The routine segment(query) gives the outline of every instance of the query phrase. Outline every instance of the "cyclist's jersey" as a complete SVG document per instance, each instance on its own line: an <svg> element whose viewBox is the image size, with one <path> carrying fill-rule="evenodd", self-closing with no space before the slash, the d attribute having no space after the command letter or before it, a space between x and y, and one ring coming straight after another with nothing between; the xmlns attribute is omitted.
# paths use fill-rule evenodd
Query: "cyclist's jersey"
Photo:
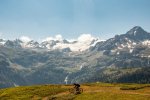
<svg viewBox="0 0 150 100"><path fill-rule="evenodd" d="M78 87L80 87L80 85L78 84L75 85Z"/></svg>
<svg viewBox="0 0 150 100"><path fill-rule="evenodd" d="M74 84L75 88L79 88L81 86L78 84Z"/></svg>

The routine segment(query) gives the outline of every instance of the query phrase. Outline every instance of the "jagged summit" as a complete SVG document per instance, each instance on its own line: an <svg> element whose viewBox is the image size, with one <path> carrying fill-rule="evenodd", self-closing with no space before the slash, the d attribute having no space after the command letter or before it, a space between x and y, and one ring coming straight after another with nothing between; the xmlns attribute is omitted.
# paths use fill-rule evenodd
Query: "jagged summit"
<svg viewBox="0 0 150 100"><path fill-rule="evenodd" d="M136 31L140 30L144 31L144 29L140 26L135 26L131 29Z"/></svg>
<svg viewBox="0 0 150 100"><path fill-rule="evenodd" d="M126 33L126 36L131 39L138 41L142 41L145 40L150 39L150 33L146 32L144 29L139 26L136 26L134 27Z"/></svg>
<svg viewBox="0 0 150 100"><path fill-rule="evenodd" d="M145 33L147 32L143 29L143 28L139 26L136 26L134 27L127 32L126 34L135 35L138 33L140 34Z"/></svg>
<svg viewBox="0 0 150 100"><path fill-rule="evenodd" d="M136 26L131 29L125 34L117 35L114 37L109 39L104 42L101 42L100 44L100 42L95 45L97 46L95 46L90 50L106 50L119 49L128 48L132 48L137 44L143 43L144 41L144 44L146 40L146 44L149 43L150 37L150 33L147 32L139 26Z"/></svg>

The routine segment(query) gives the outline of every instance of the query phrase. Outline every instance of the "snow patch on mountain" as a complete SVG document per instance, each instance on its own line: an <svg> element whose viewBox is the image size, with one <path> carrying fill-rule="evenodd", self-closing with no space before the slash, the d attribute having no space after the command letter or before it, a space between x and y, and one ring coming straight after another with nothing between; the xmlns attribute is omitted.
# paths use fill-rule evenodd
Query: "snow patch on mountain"
<svg viewBox="0 0 150 100"><path fill-rule="evenodd" d="M0 39L0 45L4 45L6 42L6 40Z"/></svg>
<svg viewBox="0 0 150 100"><path fill-rule="evenodd" d="M134 32L134 36L136 36L136 31L137 33L136 29Z"/></svg>
<svg viewBox="0 0 150 100"><path fill-rule="evenodd" d="M150 40L146 40L142 42L143 45L150 46Z"/></svg>

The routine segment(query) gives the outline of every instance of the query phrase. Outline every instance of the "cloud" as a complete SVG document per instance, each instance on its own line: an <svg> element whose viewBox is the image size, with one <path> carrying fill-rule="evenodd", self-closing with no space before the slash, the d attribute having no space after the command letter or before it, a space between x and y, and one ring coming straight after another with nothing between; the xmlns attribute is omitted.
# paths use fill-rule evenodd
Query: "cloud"
<svg viewBox="0 0 150 100"><path fill-rule="evenodd" d="M3 34L2 31L1 33L0 31L0 38Z"/></svg>
<svg viewBox="0 0 150 100"><path fill-rule="evenodd" d="M90 42L94 40L95 39L97 39L90 34L83 34L79 36L77 40L79 41L77 42L85 42L83 43L87 42Z"/></svg>
<svg viewBox="0 0 150 100"><path fill-rule="evenodd" d="M45 41L49 41L53 40L57 41L55 40L62 41L63 39L62 35L59 34L53 37L48 37L44 39L43 38L43 43Z"/></svg>
<svg viewBox="0 0 150 100"><path fill-rule="evenodd" d="M63 40L62 35L59 34L55 36L55 39L58 40L62 41Z"/></svg>
<svg viewBox="0 0 150 100"><path fill-rule="evenodd" d="M95 45L100 39L95 37L90 34L81 34L78 38L74 39L66 39L66 40L70 42L71 43L66 43L62 42L64 39L62 36L62 35L59 34L53 37L48 37L42 40L44 41L41 42L49 41L53 41L51 40L57 41L61 41L59 42L58 42L53 46L49 48L58 49L70 48L72 52L73 51L83 51L87 49L91 46ZM21 38L20 36L20 40L21 40L25 43L26 43L28 42L32 40L30 38L26 36L22 36ZM47 45L48 47L51 45ZM75 41L77 42L74 42Z"/></svg>
<svg viewBox="0 0 150 100"><path fill-rule="evenodd" d="M0 38L2 38L4 33L0 32Z"/></svg>
<svg viewBox="0 0 150 100"><path fill-rule="evenodd" d="M91 43L95 40L99 40L98 39L94 37L90 34L84 34L80 35L77 39L72 39L68 40L69 42L78 41L70 44L58 43L52 48L56 49L65 48L69 47L72 51L83 51L87 49L91 46ZM96 41L93 43L98 42Z"/></svg>
<svg viewBox="0 0 150 100"><path fill-rule="evenodd" d="M21 36L19 39L24 42L28 42L32 40L28 37L26 36Z"/></svg>
<svg viewBox="0 0 150 100"><path fill-rule="evenodd" d="M51 48L56 49L70 48L72 52L73 51L83 51L87 49L91 46L95 45L96 43L100 41L100 39L91 35L92 34L81 34L78 38L74 39L65 39L71 43L66 43L60 42L65 38L61 37L63 36L59 34L53 37L48 37L42 41L42 42L54 40L55 41L61 41L55 44L57 45L55 45ZM74 42L75 41L77 42Z"/></svg>

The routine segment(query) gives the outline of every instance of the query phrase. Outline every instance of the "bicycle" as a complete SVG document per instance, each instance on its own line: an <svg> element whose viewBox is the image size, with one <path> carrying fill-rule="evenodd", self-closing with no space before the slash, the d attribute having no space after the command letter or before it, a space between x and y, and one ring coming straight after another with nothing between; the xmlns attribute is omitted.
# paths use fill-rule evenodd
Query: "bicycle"
<svg viewBox="0 0 150 100"><path fill-rule="evenodd" d="M73 88L69 89L69 92L73 94L81 94L83 91L82 87L81 89L80 87L78 91L77 92L76 88Z"/></svg>

